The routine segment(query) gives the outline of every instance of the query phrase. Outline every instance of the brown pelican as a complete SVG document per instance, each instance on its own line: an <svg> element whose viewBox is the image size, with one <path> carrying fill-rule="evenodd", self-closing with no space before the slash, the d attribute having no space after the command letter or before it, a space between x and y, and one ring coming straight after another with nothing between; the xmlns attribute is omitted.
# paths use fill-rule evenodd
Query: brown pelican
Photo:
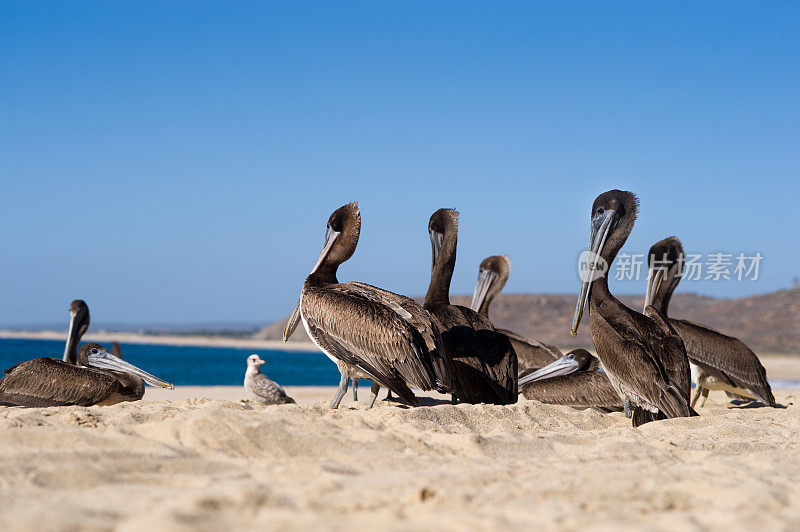
<svg viewBox="0 0 800 532"><path fill-rule="evenodd" d="M83 406L116 404L120 402L133 400L129 383L123 382L124 376L131 374L140 377L149 384L172 389L172 385L114 356L97 343L86 343L79 348L76 357L76 365L51 358L38 358L23 362L5 370L6 375L0 382L0 405L11 406L41 407L75 405Z"/></svg>
<svg viewBox="0 0 800 532"><path fill-rule="evenodd" d="M775 400L766 377L766 371L753 351L737 338L725 335L703 325L680 319L668 318L669 323L683 339L690 364L692 377L696 385L696 392L692 402L693 408L699 397L703 395L702 408L710 390L722 390L733 396L740 398L756 399L767 405L776 406ZM651 246L648 258L649 270L645 306L651 305L666 317L671 297L681 278L684 255L682 244L677 237L669 237Z"/></svg>
<svg viewBox="0 0 800 532"><path fill-rule="evenodd" d="M592 407L605 412L622 410L622 401L605 374L598 360L584 349L575 349L556 361L536 371L522 372L519 381L520 390L524 397L545 403L564 405L580 408Z"/></svg>
<svg viewBox="0 0 800 532"><path fill-rule="evenodd" d="M497 255L488 257L481 262L470 308L489 320L489 308L493 300L502 290L510 276L510 258L505 255ZM511 331L497 328L496 330L508 337L517 355L519 373L529 369L539 369L562 357L561 351L555 347L526 337Z"/></svg>
<svg viewBox="0 0 800 532"><path fill-rule="evenodd" d="M300 299L284 330L284 340L288 340L301 320L310 338L340 369L341 375L338 391L330 406L336 409L348 387L349 378L363 378L373 380L369 408L373 406L380 385L387 387L413 406L418 405L418 400L408 386L415 386L425 391L438 386L431 359L435 356L438 334L426 313L411 299L362 283L339 283L336 276L338 266L353 256L360 234L361 218L357 203L353 202L336 210L329 219L323 248L315 265L303 286Z"/></svg>
<svg viewBox="0 0 800 532"><path fill-rule="evenodd" d="M248 356L247 363L247 368L244 380L244 387L247 392L251 394L260 402L270 405L296 403L293 399L289 397L280 385L266 377L260 370L260 366L266 363L256 354Z"/></svg>
<svg viewBox="0 0 800 532"><path fill-rule="evenodd" d="M432 315L441 332L442 344L445 357L436 361L439 375L450 374L443 380L455 399L470 403L513 404L518 400L517 374L518 368L517 356L507 337L497 332L490 321L471 309L450 304L449 290L456 259L458 224L458 213L452 209L439 209L430 217L429 226L433 263L430 283L423 307Z"/></svg>
<svg viewBox="0 0 800 532"><path fill-rule="evenodd" d="M90 316L88 305L82 300L73 300L69 308L70 320L63 361L75 365L77 364L77 346L90 325ZM145 393L145 381L140 377L132 373L113 372L122 387L119 393L129 401L134 401L142 399ZM112 354L122 360L121 345L117 342L112 342Z"/></svg>
<svg viewBox="0 0 800 532"><path fill-rule="evenodd" d="M682 340L658 311L650 305L642 315L626 307L610 293L605 274L633 228L638 208L638 201L634 194L613 189L600 195L594 201L590 218L591 227L586 269L582 273L582 286L570 334L576 335L585 307L590 308L590 329L598 356L612 385L623 401L628 416L631 403L636 407L633 413L633 425L637 426L651 420L696 415L689 405L690 376L686 352Z"/></svg>

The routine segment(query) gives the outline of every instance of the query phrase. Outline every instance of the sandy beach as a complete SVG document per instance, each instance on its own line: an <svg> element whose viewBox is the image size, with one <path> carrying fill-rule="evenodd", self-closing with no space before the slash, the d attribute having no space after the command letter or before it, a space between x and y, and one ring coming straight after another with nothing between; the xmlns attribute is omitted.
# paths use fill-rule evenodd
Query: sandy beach
<svg viewBox="0 0 800 532"><path fill-rule="evenodd" d="M403 530L433 527L439 530L546 528L587 529L790 529L800 526L800 410L797 405L799 390L777 390L776 397L786 408L742 408L723 402L724 394L714 392L699 418L668 420L633 429L621 413L608 415L525 401L513 406L449 405L442 396L427 395L419 409L382 401L372 411L352 402L349 392L339 411L327 409L333 387L287 387L299 405L264 406L250 402L241 387L180 387L174 391L149 389L145 401L107 407L30 409L0 408L0 499L0 522L6 530L137 530L342 529ZM362 401L370 392L362 386Z"/></svg>

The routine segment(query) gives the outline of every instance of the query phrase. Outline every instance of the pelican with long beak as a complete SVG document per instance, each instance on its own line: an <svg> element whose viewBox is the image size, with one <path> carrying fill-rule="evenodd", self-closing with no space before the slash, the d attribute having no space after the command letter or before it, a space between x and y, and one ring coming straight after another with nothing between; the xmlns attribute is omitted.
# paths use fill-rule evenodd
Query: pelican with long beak
<svg viewBox="0 0 800 532"><path fill-rule="evenodd" d="M598 357L612 385L622 400L627 415L632 417L633 426L657 419L696 415L689 405L690 377L688 361L683 341L657 310L648 305L642 315L625 306L610 293L606 274L633 228L638 209L638 200L633 193L613 189L600 195L594 201L590 217L590 239L581 274L582 284L571 331L575 336L585 309L590 309L590 329Z"/></svg>
<svg viewBox="0 0 800 532"><path fill-rule="evenodd" d="M538 370L521 375L519 383L521 393L528 399L536 400L543 403L565 405L577 408L593 408L606 412L622 410L623 406L619 396L611 384L598 359L584 349L575 349L556 361Z"/></svg>
<svg viewBox="0 0 800 532"><path fill-rule="evenodd" d="M419 401L409 387L414 386L423 390L440 389L442 384L435 375L432 360L440 356L439 333L426 312L412 299L362 283L338 283L337 268L354 254L360 234L361 217L357 202L342 206L332 213L328 221L323 248L310 274L305 280L299 300L284 330L284 341L288 340L301 320L308 335L319 349L337 365L341 374L338 391L331 404L332 409L337 408L348 387L349 379L368 379L373 381L368 407L372 407L381 386L389 388L410 405L417 406Z"/></svg>
<svg viewBox="0 0 800 532"><path fill-rule="evenodd" d="M174 386L114 356L97 343L85 343L77 352L75 365L63 361L44 357L22 362L4 371L6 375L0 382L0 405L9 406L42 407L74 405L84 406L101 405L109 405L132 400L130 386L118 376L134 375L153 386L173 389Z"/></svg>
<svg viewBox="0 0 800 532"><path fill-rule="evenodd" d="M681 319L668 318L669 323L683 339L696 389L691 405L695 406L699 397L704 397L700 407L704 405L710 390L725 391L730 396L741 399L756 399L769 406L776 405L764 368L755 353L737 338L725 335L704 325ZM651 305L666 317L672 295L681 279L685 254L680 240L673 236L660 241L651 247L648 257L648 281L644 305Z"/></svg>
<svg viewBox="0 0 800 532"><path fill-rule="evenodd" d="M430 281L423 308L430 313L441 332L444 357L437 366L437 371L456 400L472 403L512 404L518 401L517 373L518 369L517 356L507 336L496 331L492 323L488 319L469 308L450 304L449 291L456 260L458 229L458 214L455 210L444 208L436 211L429 220L428 228L432 249L432 268Z"/></svg>
<svg viewBox="0 0 800 532"><path fill-rule="evenodd" d="M507 255L494 255L486 258L481 262L470 308L485 318L489 319L489 308L495 297L500 294L510 275L511 261ZM495 328L497 332L507 336L518 358L518 370L520 374L530 369L539 369L560 358L562 354L560 350L554 346L537 341L507 329Z"/></svg>

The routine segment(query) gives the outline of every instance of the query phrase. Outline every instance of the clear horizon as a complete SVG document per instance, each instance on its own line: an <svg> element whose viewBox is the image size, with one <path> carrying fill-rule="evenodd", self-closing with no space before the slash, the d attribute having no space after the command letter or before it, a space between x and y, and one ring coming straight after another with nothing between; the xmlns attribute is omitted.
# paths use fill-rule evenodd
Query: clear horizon
<svg viewBox="0 0 800 532"><path fill-rule="evenodd" d="M431 266L426 220L439 207L455 207L461 212L458 257L451 293L470 295L481 259L502 252L512 257L509 293L578 293L577 259L588 239L588 213L595 195L614 187L634 191L641 200L640 215L623 253L645 253L655 241L677 234L689 253L762 254L758 281L684 282L677 290L733 299L788 288L800 272L794 216L800 196L800 105L800 42L797 38L800 3L669 5L497 2L375 4L362 2L222 5L207 2L70 4L35 4L11 1L0 8L4 45L0 55L0 171L5 178L0 217L6 235L0 267L0 327L65 322L71 299L87 300L95 323L272 323L290 313L319 250L328 216L337 206L358 199L362 213L362 236L354 257L340 268L340 281L359 280L414 297L425 293ZM623 295L644 293L645 281L612 281L612 290Z"/></svg>

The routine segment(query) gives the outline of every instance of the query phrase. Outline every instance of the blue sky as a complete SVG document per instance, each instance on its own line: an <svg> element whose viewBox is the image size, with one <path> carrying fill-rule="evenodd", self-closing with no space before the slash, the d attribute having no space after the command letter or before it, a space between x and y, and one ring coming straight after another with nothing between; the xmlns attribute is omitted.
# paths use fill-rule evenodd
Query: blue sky
<svg viewBox="0 0 800 532"><path fill-rule="evenodd" d="M588 237L588 212L594 196L609 188L625 188L641 196L642 214L624 251L645 252L654 241L675 233L690 252L762 253L759 281L686 283L678 290L733 297L785 288L800 271L796 232L799 191L800 4L793 2L656 3L524 2L86 2L40 3L7 1L0 8L0 169L3 185L0 207L4 249L0 257L0 326L64 321L70 299L86 298L96 322L273 321L290 312L321 245L327 216L340 204L356 199L362 207L362 238L355 256L340 269L340 280L362 280L408 295L425 294L431 264L426 220L437 207L456 207L462 215L454 293L471 293L478 262L488 254L509 253L514 264L507 291L577 293L576 260ZM644 292L644 280L611 284L618 293Z"/></svg>

